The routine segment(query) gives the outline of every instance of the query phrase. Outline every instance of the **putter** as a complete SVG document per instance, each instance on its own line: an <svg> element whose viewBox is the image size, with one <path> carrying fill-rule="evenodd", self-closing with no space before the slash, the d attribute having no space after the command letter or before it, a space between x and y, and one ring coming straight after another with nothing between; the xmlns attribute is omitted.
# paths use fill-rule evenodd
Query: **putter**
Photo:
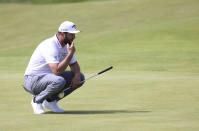
<svg viewBox="0 0 199 131"><path fill-rule="evenodd" d="M101 74L113 68L113 66L110 67L105 69L99 72L98 73L91 76L80 82L80 84L82 84L88 80ZM65 89L60 93L59 93L58 97L61 98L65 97L64 96L64 92L70 89L71 88L73 87L69 87Z"/></svg>
<svg viewBox="0 0 199 131"><path fill-rule="evenodd" d="M90 79L99 75L113 68L113 66L110 67L99 72L98 73L91 76L80 82L80 84L81 84L88 80L89 79Z"/></svg>

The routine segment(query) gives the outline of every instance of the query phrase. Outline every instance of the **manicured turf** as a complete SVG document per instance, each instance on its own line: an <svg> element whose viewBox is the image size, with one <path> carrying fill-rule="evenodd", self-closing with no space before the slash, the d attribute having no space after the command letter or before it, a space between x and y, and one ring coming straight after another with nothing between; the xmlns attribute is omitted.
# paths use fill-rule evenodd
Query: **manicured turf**
<svg viewBox="0 0 199 131"><path fill-rule="evenodd" d="M61 131L65 130L72 131L178 131L199 131L199 100L198 89L199 81L199 44L199 19L198 15L199 9L199 4L198 0L174 0L170 1L160 0L115 0L103 1L87 1L78 3L46 4L0 4L0 102L0 130L5 131L34 131L38 130L45 131ZM67 111L65 114L54 114L50 112L44 115L34 115L30 103L32 97L22 89L23 79L23 75L31 55L37 45L43 40L54 35L60 23L65 20L70 20L76 23L78 28L83 31L77 37L75 41L77 50L76 55L81 66L82 71L87 78L92 74L112 65L114 69L97 77L90 80L81 88L61 101L59 105Z"/></svg>

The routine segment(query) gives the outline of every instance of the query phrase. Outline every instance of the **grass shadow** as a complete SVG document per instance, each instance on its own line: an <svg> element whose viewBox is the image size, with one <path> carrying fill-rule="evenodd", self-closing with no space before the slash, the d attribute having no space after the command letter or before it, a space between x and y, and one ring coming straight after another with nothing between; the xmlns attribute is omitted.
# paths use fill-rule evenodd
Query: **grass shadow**
<svg viewBox="0 0 199 131"><path fill-rule="evenodd" d="M104 114L119 114L124 113L124 114L128 113L126 114L133 113L148 113L151 111L137 111L123 110L75 110L71 111L67 111L62 113L56 113L49 111L44 114L69 114L84 115L89 115Z"/></svg>

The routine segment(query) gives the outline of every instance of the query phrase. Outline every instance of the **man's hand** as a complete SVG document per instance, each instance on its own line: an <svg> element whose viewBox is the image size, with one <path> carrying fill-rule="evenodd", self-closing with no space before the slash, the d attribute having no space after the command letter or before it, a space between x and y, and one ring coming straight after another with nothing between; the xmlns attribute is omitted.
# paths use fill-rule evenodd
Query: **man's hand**
<svg viewBox="0 0 199 131"><path fill-rule="evenodd" d="M71 45L67 44L67 49L68 53L66 57L63 59L65 60L63 60L59 63L49 63L49 66L54 74L57 75L61 75L65 70L70 63L71 60L75 52L75 49L74 44L72 41Z"/></svg>
<svg viewBox="0 0 199 131"><path fill-rule="evenodd" d="M71 87L76 88L80 85L80 75L78 75L76 74L72 80L72 81L70 85Z"/></svg>
<svg viewBox="0 0 199 131"><path fill-rule="evenodd" d="M76 50L74 46L74 43L72 41L71 45L67 44L67 47L68 55L73 55L74 54Z"/></svg>

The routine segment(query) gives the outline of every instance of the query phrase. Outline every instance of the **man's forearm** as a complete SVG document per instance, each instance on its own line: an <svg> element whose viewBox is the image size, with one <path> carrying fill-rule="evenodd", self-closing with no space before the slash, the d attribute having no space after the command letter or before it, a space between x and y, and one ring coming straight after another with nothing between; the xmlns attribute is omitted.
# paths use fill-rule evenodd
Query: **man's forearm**
<svg viewBox="0 0 199 131"><path fill-rule="evenodd" d="M49 65L52 71L55 75L61 75L63 73L70 63L71 60L73 56L71 53L71 55L69 54L65 57L64 61L63 59L60 63L49 63Z"/></svg>
<svg viewBox="0 0 199 131"><path fill-rule="evenodd" d="M74 77L73 78L70 86L76 88L80 85L81 77L80 71L80 67L78 63L79 62L76 62L70 65L71 70L74 74Z"/></svg>
<svg viewBox="0 0 199 131"><path fill-rule="evenodd" d="M79 62L76 62L70 65L71 70L74 74L76 76L80 77L80 67L78 63Z"/></svg>
<svg viewBox="0 0 199 131"><path fill-rule="evenodd" d="M58 64L57 72L59 72L59 76L62 72L63 73L70 63L71 59L72 59L73 55L70 54L66 56L65 59Z"/></svg>
<svg viewBox="0 0 199 131"><path fill-rule="evenodd" d="M70 63L71 60L75 52L75 49L74 44L72 41L71 45L67 44L67 50L68 54L67 55L64 59L64 60L60 62L57 66L56 73L56 75L59 75L63 73Z"/></svg>

